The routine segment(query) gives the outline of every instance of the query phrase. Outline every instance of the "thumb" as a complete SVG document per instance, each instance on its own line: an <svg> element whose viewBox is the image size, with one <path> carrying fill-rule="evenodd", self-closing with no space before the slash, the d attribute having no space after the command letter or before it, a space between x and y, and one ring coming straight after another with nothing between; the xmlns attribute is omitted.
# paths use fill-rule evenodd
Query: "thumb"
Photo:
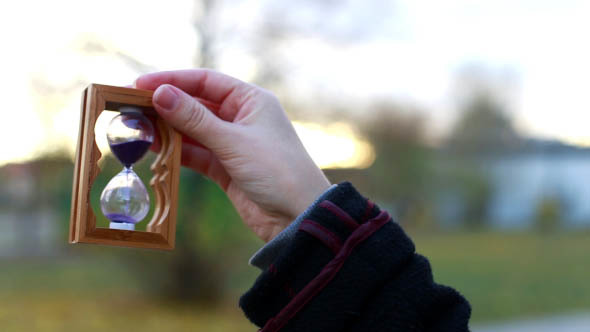
<svg viewBox="0 0 590 332"><path fill-rule="evenodd" d="M196 140L209 148L214 148L210 146L219 142L219 138L225 136L221 133L227 128L227 123L219 118L203 105L194 98L187 94L183 91L169 84L165 84L158 87L155 91L153 97L153 102L156 110L162 118L176 129L188 136Z"/></svg>

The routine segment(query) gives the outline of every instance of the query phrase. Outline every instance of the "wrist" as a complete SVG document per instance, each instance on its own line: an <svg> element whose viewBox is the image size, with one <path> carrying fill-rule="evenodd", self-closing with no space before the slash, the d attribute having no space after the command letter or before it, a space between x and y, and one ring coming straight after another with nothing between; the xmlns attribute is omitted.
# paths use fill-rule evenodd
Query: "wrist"
<svg viewBox="0 0 590 332"><path fill-rule="evenodd" d="M291 193L290 197L287 201L286 212L268 232L266 236L262 238L265 242L269 242L291 224L293 220L295 220L300 216L316 202L318 198L328 191L332 186L331 184L321 171L318 169L321 176L316 177L316 181L306 181L306 187L301 186L302 182L296 183L296 182L291 186L289 186L287 192Z"/></svg>
<svg viewBox="0 0 590 332"><path fill-rule="evenodd" d="M332 185L324 192L300 215L277 234L276 234L261 248L251 257L249 264L264 270L268 267L271 262L276 258L280 251L290 243L298 230L302 221L306 219L313 209L322 201L334 190L337 188L337 185Z"/></svg>
<svg viewBox="0 0 590 332"><path fill-rule="evenodd" d="M308 177L308 181L296 181L292 187L298 187L298 190L290 191L293 193L298 193L293 196L293 200L289 202L290 206L290 220L294 220L298 216L302 214L313 202L330 188L331 184L322 171L318 169L314 177Z"/></svg>

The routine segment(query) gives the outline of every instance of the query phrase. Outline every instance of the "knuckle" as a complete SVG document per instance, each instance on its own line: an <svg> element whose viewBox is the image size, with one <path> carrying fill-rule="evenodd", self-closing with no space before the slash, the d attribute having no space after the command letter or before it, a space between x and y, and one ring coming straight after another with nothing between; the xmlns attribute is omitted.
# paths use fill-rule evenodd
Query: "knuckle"
<svg viewBox="0 0 590 332"><path fill-rule="evenodd" d="M261 87L259 91L261 98L269 102L275 103L279 103L279 99L278 98L274 93L269 90L262 88Z"/></svg>
<svg viewBox="0 0 590 332"><path fill-rule="evenodd" d="M256 89L251 89L248 93L244 95L241 106L244 106L250 103L256 105L262 109L266 113L274 113L283 109L278 98L275 94L270 91L259 87L254 88Z"/></svg>
<svg viewBox="0 0 590 332"><path fill-rule="evenodd" d="M206 120L206 113L201 104L195 102L192 106L187 107L186 114L187 114L184 120L184 125L188 130L193 131L198 130L203 127Z"/></svg>

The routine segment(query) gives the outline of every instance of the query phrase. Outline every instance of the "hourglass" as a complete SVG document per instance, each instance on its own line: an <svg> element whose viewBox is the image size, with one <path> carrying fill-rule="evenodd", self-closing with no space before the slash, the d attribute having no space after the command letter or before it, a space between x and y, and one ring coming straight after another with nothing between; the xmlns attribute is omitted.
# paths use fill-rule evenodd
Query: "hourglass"
<svg viewBox="0 0 590 332"><path fill-rule="evenodd" d="M154 129L151 123L138 109L131 107L120 107L120 114L112 119L107 129L107 139L112 152L124 167L105 187L100 198L100 204L102 212L110 221L110 228L131 230L135 230L135 224L143 220L148 213L150 208L149 196L146 188L139 177L133 170L133 164L143 157L153 142L154 138Z"/></svg>
<svg viewBox="0 0 590 332"><path fill-rule="evenodd" d="M69 237L69 243L87 243L157 249L173 249L175 237L176 206L180 168L181 135L159 118L152 105L152 91L92 84L83 92L78 141L75 162ZM111 221L108 228L97 227L95 215L90 203L90 192L94 181L100 170L97 164L102 155L95 142L94 128L97 118L105 110L116 111L120 113L112 119L107 130L107 139L113 155L121 162L123 169L109 181L103 190L100 199L100 211ZM160 150L151 168L153 175L149 183L155 195L153 215L146 227L146 231L135 230L135 225L143 220L150 210L150 200L146 187L133 169L133 165L139 161L149 149L157 133L159 137Z"/></svg>

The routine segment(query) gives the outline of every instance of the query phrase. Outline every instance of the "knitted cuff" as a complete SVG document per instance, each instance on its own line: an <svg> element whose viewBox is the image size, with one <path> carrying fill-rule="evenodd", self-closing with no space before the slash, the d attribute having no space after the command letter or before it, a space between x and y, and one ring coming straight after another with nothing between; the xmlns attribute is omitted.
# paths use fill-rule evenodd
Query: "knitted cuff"
<svg viewBox="0 0 590 332"><path fill-rule="evenodd" d="M271 263L275 260L281 250L291 242L299 228L301 223L317 205L317 204L325 199L338 185L334 184L321 195L302 213L286 228L256 252L249 260L249 264L263 270L267 269Z"/></svg>
<svg viewBox="0 0 590 332"><path fill-rule="evenodd" d="M324 320L311 319L315 325L313 330L322 331L343 330L353 317L349 313L361 312L367 297L374 293L392 273L408 261L414 252L413 244L397 224L393 223L388 215L357 192L350 183L345 182L326 192L298 222L295 234L290 233L290 237L273 256L272 262L260 266L266 266L254 285L240 300L240 306L251 321L262 328L263 332L283 331L283 327L294 326L320 312Z"/></svg>

